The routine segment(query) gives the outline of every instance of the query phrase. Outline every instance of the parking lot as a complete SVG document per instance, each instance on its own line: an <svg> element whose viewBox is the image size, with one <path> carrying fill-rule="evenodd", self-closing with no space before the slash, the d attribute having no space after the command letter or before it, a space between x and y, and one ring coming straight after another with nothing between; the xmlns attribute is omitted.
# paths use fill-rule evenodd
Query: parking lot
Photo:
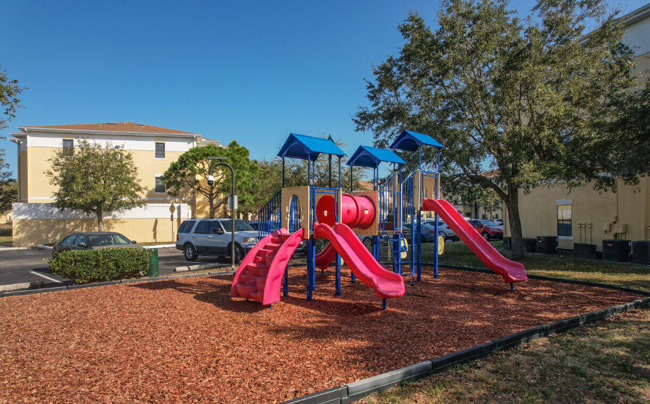
<svg viewBox="0 0 650 404"><path fill-rule="evenodd" d="M24 284L27 283L36 283L45 285L52 284L56 284L70 282L58 276L50 273L48 263L44 260L51 257L51 251L46 249L30 248L31 249L13 250L0 250L0 286ZM158 250L159 258L159 275L163 276L175 273L175 268L190 265L201 265L205 264L224 265L229 269L229 259L213 257L200 257L196 262L189 262L184 259L182 252L172 247L167 248L162 248Z"/></svg>

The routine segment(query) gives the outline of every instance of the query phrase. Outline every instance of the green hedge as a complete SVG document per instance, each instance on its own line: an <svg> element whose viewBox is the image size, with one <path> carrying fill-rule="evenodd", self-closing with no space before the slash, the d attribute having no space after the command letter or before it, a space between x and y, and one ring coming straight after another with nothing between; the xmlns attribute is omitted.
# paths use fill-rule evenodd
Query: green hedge
<svg viewBox="0 0 650 404"><path fill-rule="evenodd" d="M58 254L53 258L47 260L52 273L68 279L73 279L78 283L85 283L109 281L119 279L139 277L146 275L148 271L151 254L149 250L133 248L104 248L91 250L73 251L66 251Z"/></svg>

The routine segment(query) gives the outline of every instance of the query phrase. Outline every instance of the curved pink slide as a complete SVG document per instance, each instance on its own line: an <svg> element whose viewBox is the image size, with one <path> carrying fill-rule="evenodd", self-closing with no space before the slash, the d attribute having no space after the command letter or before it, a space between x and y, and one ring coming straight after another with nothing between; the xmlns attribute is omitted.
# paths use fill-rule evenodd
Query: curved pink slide
<svg viewBox="0 0 650 404"><path fill-rule="evenodd" d="M341 223L336 224L332 227L324 224L314 223L314 234L316 238L327 238L333 247L341 256L347 265L356 276L360 280L375 291L377 296L381 298L393 298L402 296L405 292L405 288L403 279L401 275L385 269L374 258L350 227Z"/></svg>
<svg viewBox="0 0 650 404"><path fill-rule="evenodd" d="M336 251L332 243L329 243L320 253L316 254L315 261L317 266L322 269L326 269L330 263L334 261L336 257Z"/></svg>
<svg viewBox="0 0 650 404"><path fill-rule="evenodd" d="M489 269L502 276L505 282L509 283L526 281L527 277L524 266L521 263L509 260L504 257L469 224L456 210L449 202L441 199L429 199L423 198L422 210L428 210L436 212L447 225L453 229L460 238L479 258Z"/></svg>
<svg viewBox="0 0 650 404"><path fill-rule="evenodd" d="M281 281L289 260L302 240L304 234L302 229L292 234L288 232L286 228L282 228L265 237L251 249L241 263L235 275L231 288L231 297L241 297L258 301L265 305L272 304L281 300Z"/></svg>

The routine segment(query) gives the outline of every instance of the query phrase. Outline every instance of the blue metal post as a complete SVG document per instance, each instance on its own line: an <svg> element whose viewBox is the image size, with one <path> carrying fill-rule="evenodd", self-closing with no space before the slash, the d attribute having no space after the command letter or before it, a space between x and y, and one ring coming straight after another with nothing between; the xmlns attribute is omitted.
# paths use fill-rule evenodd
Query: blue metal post
<svg viewBox="0 0 650 404"><path fill-rule="evenodd" d="M283 296L286 297L288 296L288 267L287 267L284 272L283 292Z"/></svg>
<svg viewBox="0 0 650 404"><path fill-rule="evenodd" d="M387 307L387 303L385 297L382 301L382 310L385 310Z"/></svg>
<svg viewBox="0 0 650 404"><path fill-rule="evenodd" d="M313 239L309 237L307 247L307 301L312 301L312 290L313 292L312 283L312 272L315 271L315 264L314 249L312 248L313 244Z"/></svg>
<svg viewBox="0 0 650 404"><path fill-rule="evenodd" d="M421 224L421 210L418 210L417 215L417 227L418 231L417 248L417 252L416 256L417 260L417 281L420 282L421 280L421 231L422 233ZM414 282L412 281L411 285L413 286Z"/></svg>
<svg viewBox="0 0 650 404"><path fill-rule="evenodd" d="M514 285L514 283L510 283L510 291L514 291L515 290Z"/></svg>
<svg viewBox="0 0 650 404"><path fill-rule="evenodd" d="M283 155L282 160L282 186L284 189L285 185L285 158Z"/></svg>
<svg viewBox="0 0 650 404"><path fill-rule="evenodd" d="M341 294L341 262L339 254L337 252L336 257L336 296L340 296Z"/></svg>

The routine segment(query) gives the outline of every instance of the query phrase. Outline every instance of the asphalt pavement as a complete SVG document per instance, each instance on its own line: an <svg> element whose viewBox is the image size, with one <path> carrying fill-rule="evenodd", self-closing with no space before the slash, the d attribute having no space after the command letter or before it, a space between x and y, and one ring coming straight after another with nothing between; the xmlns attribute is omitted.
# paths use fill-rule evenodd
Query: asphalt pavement
<svg viewBox="0 0 650 404"><path fill-rule="evenodd" d="M51 250L34 248L16 250L0 248L0 291L23 289L42 286L61 286L72 282L52 274L49 270L49 264L44 260L51 257ZM177 267L181 270L203 269L213 267L226 266L225 270L230 270L229 259L213 257L200 257L196 262L189 262L185 260L182 251L177 250L173 247L158 248L159 264L159 276L165 276L174 275Z"/></svg>

